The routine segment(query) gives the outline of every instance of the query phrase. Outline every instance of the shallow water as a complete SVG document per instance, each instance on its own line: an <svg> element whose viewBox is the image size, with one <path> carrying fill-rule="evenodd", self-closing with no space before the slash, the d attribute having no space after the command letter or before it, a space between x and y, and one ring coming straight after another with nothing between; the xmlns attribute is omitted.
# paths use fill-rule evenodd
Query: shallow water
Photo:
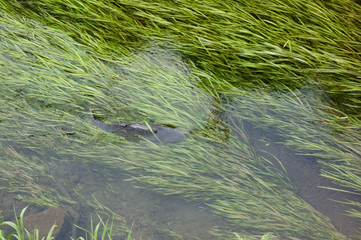
<svg viewBox="0 0 361 240"><path fill-rule="evenodd" d="M257 239L259 235L271 231L281 239L319 239L347 239L333 228L350 235L360 229L360 223L344 216L344 205L332 202L327 198L360 200L357 196L328 190L318 190L317 185L334 187L330 182L319 176L319 159L299 155L312 153L293 148L290 144L298 138L290 138L289 133L311 142L329 134L329 130L309 119L309 112L322 101L311 91L303 91L294 99L290 98L294 93L282 94L277 92L254 90L226 89L223 98L218 98L207 90L199 75L210 77L205 73L200 74L186 64L178 53L157 47L114 62L86 62L88 72L84 71L83 63L76 58L45 62L47 67L38 67L39 62L32 62L11 42L0 47L8 51L9 56L0 56L3 87L1 91L1 178L1 208L7 209L2 213L6 220L12 218L11 206L14 202L19 208L31 203L28 214L39 212L43 207L66 206L73 222L89 230L90 215L96 220L96 213L115 216L115 235L123 240L132 226L133 237L137 239L213 239L234 237L233 232L238 232L250 239ZM92 107L97 117L106 123L137 122L148 121L152 123L174 125L188 137L180 143L158 146L145 141L131 142L92 126L83 116L83 105ZM44 51L45 42L31 47L23 46L23 50L32 56ZM9 61L15 62L12 55L25 64L8 68ZM79 49L79 55L83 59L94 57ZM58 54L59 49L48 48L46 54ZM303 126L307 126L311 131L300 135ZM310 102L310 106L305 108L303 102ZM58 61L63 61L65 66L59 65Z"/></svg>
<svg viewBox="0 0 361 240"><path fill-rule="evenodd" d="M345 215L348 210L352 209L352 207L340 202L349 200L359 202L361 201L361 197L357 195L323 188L321 187L335 188L339 188L341 187L331 182L330 180L320 176L320 166L317 162L317 157L300 156L278 143L281 140L274 137L269 133L261 131L250 124L252 145L254 146L258 153L266 157L270 157L271 154L279 159L287 172L287 176L295 186L295 190L298 195L318 211L331 219L331 221L337 230L349 236L355 236L354 239L359 239L359 233L361 226L361 221ZM274 164L279 165L274 159ZM349 190L344 188L340 189Z"/></svg>
<svg viewBox="0 0 361 240"><path fill-rule="evenodd" d="M239 114L244 116L252 112L256 112L260 106L254 105L254 99L244 101L247 96L245 93L246 97L241 97L243 103L251 103L251 105L246 107L238 105L238 99L234 102L230 101L230 111L226 111L222 113L222 118L226 121L230 122L233 127L237 127L241 124L244 128L250 143L258 155L263 156L270 161L281 170L290 181L294 187L294 192L302 199L318 211L329 218L336 229L345 234L352 239L360 239L361 221L347 215L347 212L354 208L345 202L350 201L361 202L361 196L350 193L352 190L338 185L326 178L321 176L321 163L323 159L312 155L312 152L305 151L301 152L282 144L292 140L284 137L284 135L280 136L283 128L288 128L291 126L278 126L276 120L274 125L265 124L265 126L259 123L266 120L267 116L262 120L256 121L252 121L252 117L246 116L242 124L238 121L230 120L238 115L233 112L241 112L247 109L252 109ZM268 116L279 120L288 117L296 129L298 124L302 124L304 115L298 114L296 106L294 110L295 119L299 115L299 122L295 121L288 115L279 115L272 113ZM303 101L314 102L314 104L319 104L320 98L310 91L299 94L297 101ZM269 112L279 108L283 111L282 108L287 108L287 101L280 105L272 106ZM320 122L314 123L316 131L324 131L325 126L321 126ZM306 139L315 137L317 142L319 138L326 142L327 140L311 134L307 135L301 136ZM271 98L279 99L279 96L275 95ZM331 189L341 189L339 191ZM312 121L309 118L307 122ZM268 131L264 127L267 126ZM286 129L291 131L293 129Z"/></svg>
<svg viewBox="0 0 361 240"><path fill-rule="evenodd" d="M192 200L192 193L185 199L182 193L168 196L152 192L150 189L165 188L165 192L177 192L177 189L167 189L166 185L152 183L144 184L150 180L160 178L166 180L169 173L163 173L161 169L163 162L167 167L169 163L168 158L174 157L174 165L187 165L191 168L188 174L178 176L187 176L197 169L194 164L199 164L207 171L200 171L201 175L206 175L218 181L228 176L220 177L213 168L223 168L222 164L227 164L227 158L222 159L218 158L205 163L203 159L188 159L192 153L192 149L199 146L210 148L206 152L212 153L212 147L217 146L217 142L195 137L188 133L189 138L178 144L154 147L145 142L123 143L119 147L104 151L106 139L102 143L92 142L88 146L81 144L73 149L63 141L69 159L63 159L57 154L47 160L44 155L26 149L22 151L16 147L17 143L13 142L11 147L15 149L19 155L24 154L30 157L36 155L47 165L45 176L39 173L37 184L45 187L50 187L73 203L63 201L59 202L80 213L80 219L75 223L89 230L89 219L91 215L96 219L95 212L112 213L116 216L117 223L123 223L129 229L133 223L132 231L134 239L189 239L193 238L206 239L219 239L208 232L218 228L230 231L242 231L242 228L237 227L228 219L213 214L212 209L204 204L212 200L213 195L209 195L210 200ZM319 188L317 186L335 187L329 181L319 176L319 166L315 157L301 157L279 143L282 139L274 137L274 132L264 131L248 121L240 121L241 118L236 119L238 109L233 106L230 110L218 113L223 121L229 124L228 131L222 130L225 135L222 140L232 142L246 137L250 147L254 150L256 155L263 156L273 162L282 173L283 170L271 154L279 159L286 171L283 176L290 179L290 186L292 191L318 211L330 218L336 229L348 235L354 235L360 228L360 222L344 216L345 206L339 203L331 202L330 198L337 200L348 200L360 201L358 197L352 195ZM12 218L11 197L17 198L19 196L2 192L2 207L9 210L2 213L6 220ZM214 148L224 154L234 154L233 148L227 144L220 149ZM34 213L41 210L34 205L30 210L28 214ZM79 137L77 135L64 137L70 141ZM16 201L18 205L18 211L26 204ZM104 154L114 154L115 158L111 159ZM134 160L130 167L123 163ZM187 177L191 182L197 175ZM183 149L187 151L187 155L182 156ZM31 141L25 146L32 147ZM125 181L136 177L132 182ZM129 171L121 168L123 164ZM148 162L143 162L148 158L152 159ZM138 160L139 155L146 155ZM112 151L118 150L122 152L116 153ZM10 144L3 142L5 147ZM197 198L201 199L202 192ZM18 195L27 195L23 192ZM238 128L244 131L234 130ZM119 236L125 236L124 232ZM72 153L76 149L77 153ZM118 162L119 166L114 166Z"/></svg>

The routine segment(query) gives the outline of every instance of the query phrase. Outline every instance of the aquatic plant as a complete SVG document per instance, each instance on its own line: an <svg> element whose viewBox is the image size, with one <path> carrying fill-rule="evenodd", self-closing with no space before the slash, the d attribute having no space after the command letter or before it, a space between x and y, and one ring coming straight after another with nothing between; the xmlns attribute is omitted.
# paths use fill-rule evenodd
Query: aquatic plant
<svg viewBox="0 0 361 240"><path fill-rule="evenodd" d="M89 1L82 3L76 0L66 1L54 1L50 4L42 0L35 3L28 3L24 1L3 1L2 6L10 12L17 12L29 18L34 18L44 23L61 29L96 51L104 54L103 58L114 56L125 56L152 42L158 43L180 52L188 59L192 59L198 68L215 74L238 86L246 86L253 87L263 83L271 83L275 88L279 84L291 87L302 86L304 77L311 78L329 94L344 99L339 106L356 114L359 105L360 49L360 21L358 16L361 6L356 1L340 0L331 2L285 1L272 1L266 3L262 1L213 1L205 3L201 1L175 1L122 1L121 3L112 1ZM218 82L213 82L214 86L218 86Z"/></svg>
<svg viewBox="0 0 361 240"><path fill-rule="evenodd" d="M282 239L342 239L347 238L336 231L329 220L297 196L295 188L288 178L280 159L263 157L251 144L248 123L276 137L278 142L299 154L315 156L321 168L321 174L337 183L343 191L359 194L361 190L359 116L360 39L359 18L360 5L352 1L335 1L328 3L301 1L271 1L265 2L233 1L193 1L191 5L186 1L124 1L120 4L109 1L79 1L77 0L30 3L23 1L1 1L0 53L1 153L1 179L10 184L1 186L12 192L21 193L24 201L46 205L73 200L36 181L37 176L47 176L47 165L67 161L78 161L105 176L108 169L126 171L135 185L166 195L174 195L204 204L215 213L227 219L228 226L241 235L254 236L269 232ZM176 145L155 146L146 142L134 143L92 127L83 117L86 105L93 109L95 117L106 122L141 122L172 125L187 134L187 139ZM356 207L349 212L353 216L359 216L358 203L348 202Z"/></svg>
<svg viewBox="0 0 361 240"><path fill-rule="evenodd" d="M22 210L19 216L15 215L15 222L6 221L4 222L0 222L0 226L7 226L15 230L10 235L6 236L4 231L0 230L0 240L10 239L12 236L18 240L40 240L38 239L45 240L50 240L54 239L53 232L56 226L55 223L53 226L45 237L40 238L38 229L33 229L33 235L29 230L25 228L23 223L25 211L26 211L27 207L22 209ZM108 240L112 240L113 222L109 223L108 219L105 223L99 216L99 222L94 228L93 221L91 221L91 228L92 229L88 230L80 228L87 233L86 239L92 240L96 240L98 239L103 240L107 239ZM126 240L131 240L131 231L129 231L128 238L127 236ZM76 239L79 240L84 240L83 236ZM102 228L102 231L99 229Z"/></svg>
<svg viewBox="0 0 361 240"><path fill-rule="evenodd" d="M15 231L8 236L5 236L4 230L0 230L0 239L2 240L9 239L12 237L16 238L18 240L26 240L24 239L33 240L38 240L40 239L39 235L39 231L35 228L33 234L29 232L29 230L24 227L23 221L25 212L27 208L26 206L21 212L19 216L20 217L17 217L15 212L15 222L6 221L4 222L0 222L0 226L2 225L11 227L11 228ZM43 240L49 240L53 239L52 235L56 225L54 225L50 230L46 237L40 238Z"/></svg>
<svg viewBox="0 0 361 240"><path fill-rule="evenodd" d="M7 226L11 227L14 231L10 235L6 236L4 231L0 229L0 240L10 239L12 236L18 240L39 240L39 234L38 229L33 229L34 233L33 238L29 230L25 228L23 223L24 215L26 211L27 207L22 209L22 210L19 216L15 215L15 222L6 221L4 222L0 222L0 226ZM93 220L91 218L91 229L87 230L82 228L79 228L85 232L86 232L86 237L80 237L75 240L85 240L83 239L92 240L96 240L98 239L103 240L107 239L108 240L112 240L112 233L114 226L112 221L109 226L109 219L104 222L100 216L99 218L99 222L94 226ZM41 238L41 240L49 240L54 239L53 234L54 229L57 225L53 225L46 237ZM126 239L127 240L132 240L132 230L130 230ZM265 234L260 240L267 240L269 235L270 234ZM237 239L245 239L247 238L242 238L235 232Z"/></svg>

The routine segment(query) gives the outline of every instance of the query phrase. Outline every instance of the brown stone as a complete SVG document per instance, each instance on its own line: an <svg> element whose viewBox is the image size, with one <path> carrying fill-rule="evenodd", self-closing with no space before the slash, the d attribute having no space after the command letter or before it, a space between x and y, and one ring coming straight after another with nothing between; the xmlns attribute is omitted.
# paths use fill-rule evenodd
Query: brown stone
<svg viewBox="0 0 361 240"><path fill-rule="evenodd" d="M26 217L24 217L23 222L26 229L30 232L33 237L34 233L34 228L38 229L39 233L39 239L46 237L49 232L54 224L56 225L52 235L55 238L60 231L63 226L65 217L65 213L63 209L60 207L56 207L58 208L53 208L45 210L39 213L30 215Z"/></svg>

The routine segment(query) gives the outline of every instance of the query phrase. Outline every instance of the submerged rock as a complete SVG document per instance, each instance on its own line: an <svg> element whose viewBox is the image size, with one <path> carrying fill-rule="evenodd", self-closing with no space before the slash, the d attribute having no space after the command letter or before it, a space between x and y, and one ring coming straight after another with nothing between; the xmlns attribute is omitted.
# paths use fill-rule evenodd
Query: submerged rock
<svg viewBox="0 0 361 240"><path fill-rule="evenodd" d="M183 133L175 129L161 125L150 124L140 123L127 123L111 124L105 123L101 121L94 118L90 109L86 108L85 110L87 114L86 113L87 118L91 121L93 125L108 132L110 132L126 138L132 138L141 136L146 139L156 144L169 143L174 143L182 141L186 137Z"/></svg>
<svg viewBox="0 0 361 240"><path fill-rule="evenodd" d="M58 208L53 208L45 210L39 213L30 215L26 217L24 217L23 222L25 228L31 233L32 237L34 237L34 228L38 229L39 233L39 239L46 237L50 230L53 226L55 224L56 226L53 232L52 236L55 237L58 235L63 226L65 218L65 214L64 210L60 207L56 207Z"/></svg>

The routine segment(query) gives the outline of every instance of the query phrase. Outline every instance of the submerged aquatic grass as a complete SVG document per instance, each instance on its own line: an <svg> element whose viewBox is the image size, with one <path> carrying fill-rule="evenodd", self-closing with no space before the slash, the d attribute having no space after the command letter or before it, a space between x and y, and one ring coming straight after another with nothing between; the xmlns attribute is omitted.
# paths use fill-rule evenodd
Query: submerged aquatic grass
<svg viewBox="0 0 361 240"><path fill-rule="evenodd" d="M165 195L175 195L205 204L215 213L225 218L234 232L249 236L272 232L278 239L347 239L336 230L329 220L296 195L294 187L283 171L252 148L244 123L249 122L280 137L280 142L301 154L307 154L319 158L323 175L356 193L361 192L359 140L359 98L359 21L357 13L361 7L349 0L346 9L342 0L328 3L297 1L276 1L251 3L247 1L193 2L191 8L187 2L153 1L129 1L105 4L100 1L83 3L73 0L31 3L12 1L1 1L0 58L1 144L2 180L13 183L3 188L25 194L25 201L46 205L59 202L54 191L45 189L36 182L36 176L47 174L47 164L73 159L101 172L110 168L128 172L134 183ZM96 117L106 122L149 122L172 125L187 134L187 139L176 145L157 146L144 142L132 143L93 127L83 117L84 107L91 107ZM347 93L345 101L334 104L331 99ZM61 201L72 202L63 195ZM355 209L352 215L360 213Z"/></svg>
<svg viewBox="0 0 361 240"><path fill-rule="evenodd" d="M361 193L360 179L361 173L358 164L361 160L359 150L360 140L359 142L358 129L359 121L338 110L326 105L326 100L322 100L318 94L308 91L304 94L302 90L286 93L278 93L277 97L272 94L253 93L251 94L244 92L236 98L232 91L232 105L238 105L238 114L241 114L243 118L253 122L257 127L268 129L276 130L278 135L282 137L279 141L286 146L295 150L299 154L317 157L322 169L322 175L335 181L357 194Z"/></svg>
<svg viewBox="0 0 361 240"><path fill-rule="evenodd" d="M166 1L124 1L120 3L103 1L89 1L85 3L73 0L68 2L54 1L50 4L45 1L29 4L25 2L5 1L1 4L9 11L18 12L27 17L33 18L66 31L74 37L97 51L107 53L103 57L126 54L137 49L142 48L150 42L156 42L178 51L194 61L197 67L215 74L238 86L254 87L262 83L285 84L290 87L301 86L305 76L316 80L316 84L333 96L345 98L344 106L351 111L358 108L359 103L360 51L360 21L358 16L361 6L353 1L340 0L328 3L321 2L289 1L252 2L246 1L211 1L206 4L202 1L192 1L192 5L185 1L170 2Z"/></svg>

